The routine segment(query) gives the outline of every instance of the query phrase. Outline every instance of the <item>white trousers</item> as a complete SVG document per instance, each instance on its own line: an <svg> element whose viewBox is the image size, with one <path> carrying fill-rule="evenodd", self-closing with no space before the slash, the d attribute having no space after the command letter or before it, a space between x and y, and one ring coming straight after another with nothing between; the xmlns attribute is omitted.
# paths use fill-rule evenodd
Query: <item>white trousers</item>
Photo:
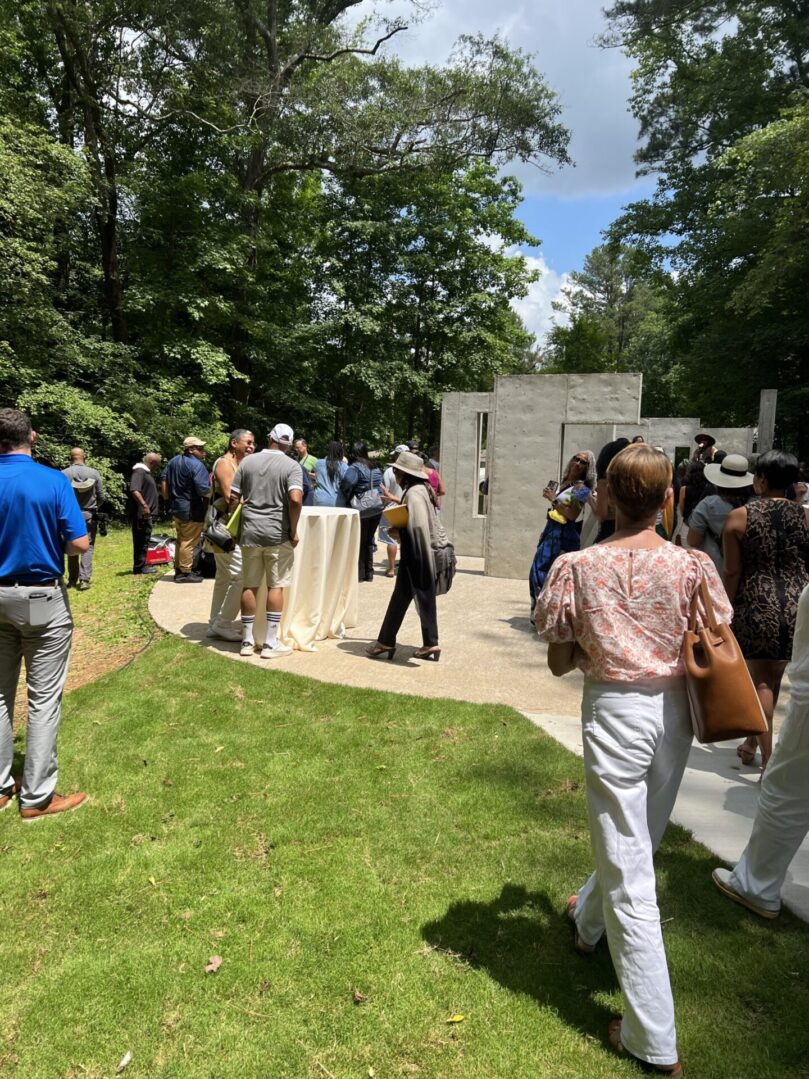
<svg viewBox="0 0 809 1079"><path fill-rule="evenodd" d="M653 857L668 824L687 761L692 738L689 708L683 679L673 678L644 683L585 682L582 707L585 778L592 847L596 870L577 895L576 924L582 941L595 945L606 929L610 952L625 1001L620 1041L631 1054L652 1064L672 1065L678 1061L673 1003L656 895Z"/></svg>
<svg viewBox="0 0 809 1079"><path fill-rule="evenodd" d="M210 626L216 622L227 624L238 620L240 614L242 591L242 554L241 547L236 545L230 553L215 551L216 571L209 622Z"/></svg>
<svg viewBox="0 0 809 1079"><path fill-rule="evenodd" d="M763 907L776 911L780 909L780 893L790 864L809 829L809 700L797 701L792 698L777 743L763 776L757 812L749 841L730 878L730 886Z"/></svg>

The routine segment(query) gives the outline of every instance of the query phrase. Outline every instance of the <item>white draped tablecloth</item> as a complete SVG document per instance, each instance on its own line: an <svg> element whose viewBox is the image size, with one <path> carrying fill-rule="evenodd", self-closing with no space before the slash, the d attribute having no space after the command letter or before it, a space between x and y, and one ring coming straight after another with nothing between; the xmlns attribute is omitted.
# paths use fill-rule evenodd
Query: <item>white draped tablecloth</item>
<svg viewBox="0 0 809 1079"><path fill-rule="evenodd" d="M315 651L315 641L343 637L346 629L358 625L358 564L360 533L359 513L355 510L333 507L303 507L298 526L299 543L295 550L294 564L291 586L286 591L280 634L282 640L300 651ZM257 594L255 637L257 643L263 643L265 635L266 586L262 585Z"/></svg>

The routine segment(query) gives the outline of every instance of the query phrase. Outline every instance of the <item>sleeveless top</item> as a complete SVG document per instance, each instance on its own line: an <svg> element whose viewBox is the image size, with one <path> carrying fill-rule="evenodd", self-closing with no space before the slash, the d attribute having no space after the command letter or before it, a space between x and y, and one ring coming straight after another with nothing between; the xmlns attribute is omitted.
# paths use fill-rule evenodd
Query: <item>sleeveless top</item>
<svg viewBox="0 0 809 1079"><path fill-rule="evenodd" d="M763 659L785 661L790 659L799 599L802 591L809 582L809 529L804 508L786 499L755 499L747 504L747 524L745 533L741 540L742 574L734 605L733 629L746 659Z"/></svg>

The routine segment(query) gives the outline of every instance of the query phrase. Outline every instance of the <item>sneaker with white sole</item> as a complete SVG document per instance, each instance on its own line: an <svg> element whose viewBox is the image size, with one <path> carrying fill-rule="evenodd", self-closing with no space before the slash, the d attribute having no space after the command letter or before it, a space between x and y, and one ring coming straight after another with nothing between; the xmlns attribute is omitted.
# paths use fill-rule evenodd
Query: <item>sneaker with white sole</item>
<svg viewBox="0 0 809 1079"><path fill-rule="evenodd" d="M278 642L273 647L266 644L262 647L260 657L263 659L273 659L290 654L294 650L288 645Z"/></svg>
<svg viewBox="0 0 809 1079"><path fill-rule="evenodd" d="M767 909L736 890L730 885L731 871L723 868L715 868L712 873L712 878L716 886L723 895L761 917L770 920L776 919L779 915L781 909Z"/></svg>
<svg viewBox="0 0 809 1079"><path fill-rule="evenodd" d="M240 652L240 656L246 657L247 656L253 656L255 648L253 641L242 641Z"/></svg>
<svg viewBox="0 0 809 1079"><path fill-rule="evenodd" d="M206 634L207 638L215 638L234 642L241 641L242 635L240 630L219 622L209 624Z"/></svg>

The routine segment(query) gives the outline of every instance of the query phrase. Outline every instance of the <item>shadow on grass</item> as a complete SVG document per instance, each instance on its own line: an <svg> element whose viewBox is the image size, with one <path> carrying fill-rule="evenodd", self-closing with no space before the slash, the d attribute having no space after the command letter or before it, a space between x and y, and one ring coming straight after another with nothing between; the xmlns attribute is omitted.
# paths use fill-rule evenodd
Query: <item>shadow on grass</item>
<svg viewBox="0 0 809 1079"><path fill-rule="evenodd" d="M506 989L532 997L541 1006L553 1009L567 1023L578 1030L598 1036L605 1034L612 1012L594 1001L594 993L615 991L617 984L606 947L602 945L596 954L585 958L577 955L572 949L572 926L543 892L530 892L524 885L506 884L491 902L460 900L450 905L443 917L422 926L422 937L437 951L446 953L449 959L482 969Z"/></svg>

